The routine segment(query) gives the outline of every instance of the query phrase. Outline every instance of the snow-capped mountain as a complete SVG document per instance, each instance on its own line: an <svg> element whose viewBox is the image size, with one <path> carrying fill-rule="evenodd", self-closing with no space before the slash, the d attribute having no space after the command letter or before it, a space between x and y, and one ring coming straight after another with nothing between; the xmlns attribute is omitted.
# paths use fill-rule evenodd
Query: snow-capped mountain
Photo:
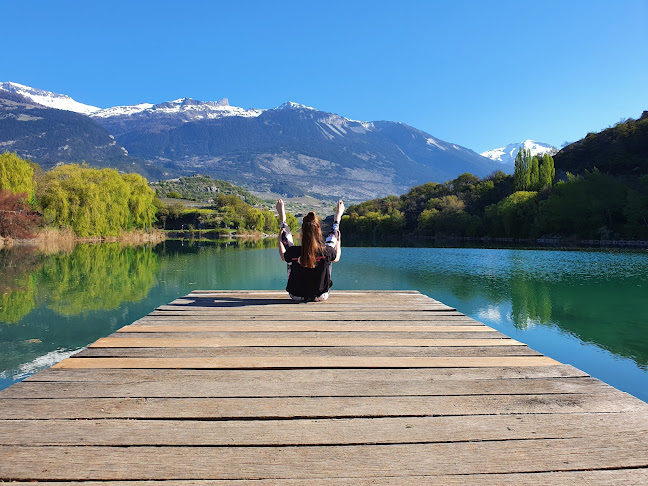
<svg viewBox="0 0 648 486"><path fill-rule="evenodd" d="M100 108L78 102L66 95L58 94L47 91L41 90L11 82L0 82L0 89L23 96L25 98L32 101L37 104L51 108L75 112L87 115L100 111Z"/></svg>
<svg viewBox="0 0 648 486"><path fill-rule="evenodd" d="M72 162L85 160L92 165L113 166L119 157L120 168L139 161L147 174L159 174L166 178L199 173L227 180L259 190L282 191L287 185L313 195L342 196L355 201L404 192L414 185L430 182L445 182L467 171L482 178L502 166L479 155L471 150L436 138L425 132L398 122L382 121L359 121L290 101L272 109L246 109L230 106L227 99L205 102L187 98L157 104L145 103L101 109L78 103L66 96L4 82L0 86L0 102L5 92L5 101L0 104L0 125L5 118L7 140L0 138L0 143L48 167L61 161ZM75 120L75 152L68 150L70 136L62 131L51 133L46 144L39 137L47 125L47 119L66 120L73 115L84 119ZM103 134L89 147L84 133L90 130ZM39 107L25 103L39 103ZM73 114L62 110L78 111ZM85 115L78 114L83 108Z"/></svg>
<svg viewBox="0 0 648 486"><path fill-rule="evenodd" d="M148 117L156 116L165 116L172 115L177 116L184 121L192 121L204 119L211 119L220 118L226 116L239 116L252 117L257 116L264 110L252 109L248 110L238 107L230 106L227 97L215 102L208 101L206 102L196 100L189 98L182 98L177 100L156 104L144 103L128 106L120 106L104 109L94 112L91 116L95 118L108 118L125 116L144 115Z"/></svg>
<svg viewBox="0 0 648 486"><path fill-rule="evenodd" d="M553 155L558 151L554 146L544 143L531 140L527 140L517 143L512 143L504 147L494 149L481 153L482 156L506 165L514 165L515 159L520 149L523 148L530 151L532 156L540 155L546 153Z"/></svg>

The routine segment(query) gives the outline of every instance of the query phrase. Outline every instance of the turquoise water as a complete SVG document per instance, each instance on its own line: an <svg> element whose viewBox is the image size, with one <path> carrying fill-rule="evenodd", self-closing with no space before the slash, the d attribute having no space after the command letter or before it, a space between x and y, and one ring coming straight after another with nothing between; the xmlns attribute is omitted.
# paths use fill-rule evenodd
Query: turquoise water
<svg viewBox="0 0 648 486"><path fill-rule="evenodd" d="M448 248L344 248L341 262L333 265L334 289L414 289L452 306L555 359L572 365L648 402L648 252L629 252ZM78 246L70 253L46 256L24 250L0 251L0 389L54 363L90 343L143 316L155 308L195 289L283 289L285 285L285 264L280 261L273 242L192 242L168 241L154 247L127 248L116 244Z"/></svg>

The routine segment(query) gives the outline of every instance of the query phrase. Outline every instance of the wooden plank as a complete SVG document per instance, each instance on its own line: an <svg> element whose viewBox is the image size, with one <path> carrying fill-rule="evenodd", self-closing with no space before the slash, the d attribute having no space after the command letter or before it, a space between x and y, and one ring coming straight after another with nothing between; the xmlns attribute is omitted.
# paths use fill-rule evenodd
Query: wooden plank
<svg viewBox="0 0 648 486"><path fill-rule="evenodd" d="M432 347L451 346L455 347L468 346L512 346L516 345L525 346L525 344L509 338L473 339L448 339L366 338L337 338L321 337L285 338L281 337L265 338L210 338L206 337L201 339L191 338L184 339L172 337L166 338L132 337L108 337L99 339L88 347L182 347L186 348L197 347L324 347L399 346L403 347L412 346L428 346Z"/></svg>
<svg viewBox="0 0 648 486"><path fill-rule="evenodd" d="M222 369L271 368L403 368L452 367L533 366L550 366L560 364L553 359L543 356L481 357L375 357L357 357L353 356L329 357L310 357L306 358L288 357L253 357L189 358L68 358L53 366L55 368L161 368Z"/></svg>
<svg viewBox="0 0 648 486"><path fill-rule="evenodd" d="M190 315L195 314L233 315L262 313L268 315L303 313L309 305L314 307L307 312L326 317L329 313L336 314L340 312L349 313L378 313L383 312L396 314L402 312L413 314L434 314L457 313L456 309L445 306L435 306L423 305L418 307L398 305L379 307L370 303L365 306L339 305L335 306L331 305L315 307L317 303L304 304L291 301L285 304L257 306L253 305L231 306L174 306L166 305L157 307L154 311L162 313L170 312Z"/></svg>
<svg viewBox="0 0 648 486"><path fill-rule="evenodd" d="M571 486L644 486L648 483L648 468L643 468L573 471L490 474L415 476L398 477L376 476L365 478L331 477L325 478L291 479L290 478L237 480L236 485L241 486L347 486L351 483L355 486L374 486L378 484L388 486L414 486L435 484L447 486L463 486L467 484L478 486L563 486L567 484ZM199 480L149 481L119 481L84 481L83 486L129 486L134 484L138 486L178 486L230 486L232 481L224 480ZM37 482L46 486L70 486L70 482L41 481ZM25 482L6 482L11 486L24 486Z"/></svg>
<svg viewBox="0 0 648 486"><path fill-rule="evenodd" d="M181 383L155 382L125 383L25 382L16 384L1 394L2 398L93 398L125 397L134 398L167 397L213 398L226 397L291 397L316 396L320 397L351 396L359 397L374 396L444 396L550 394L564 393L595 394L607 385L593 378L578 378L471 380L435 381L429 380L402 383L386 380L382 382L355 380L350 382L338 383L314 378L310 382L289 383L284 380L277 382L259 380L256 376L248 379L242 371L235 380L212 382L202 380L186 381Z"/></svg>
<svg viewBox="0 0 648 486"><path fill-rule="evenodd" d="M442 326L446 327L455 326L487 326L462 314L448 316L429 316L424 319L400 320L381 319L349 320L342 320L296 319L297 316L293 316L289 319L283 319L279 316L272 316L260 317L252 319L248 316L237 318L230 316L217 317L201 316L164 316L148 315L135 321L132 325L169 326L195 325L208 326L268 326L272 328L282 326L317 326L321 325L340 326L345 326L347 330L364 326L386 327L399 326L405 328L427 326Z"/></svg>
<svg viewBox="0 0 648 486"><path fill-rule="evenodd" d="M646 467L648 462L648 441L644 434L628 432L621 441L603 437L556 439L492 441L433 444L402 444L379 446L228 447L138 447L134 448L112 447L48 447L0 446L0 476L15 479L59 479L74 480L97 479L200 479L303 478L341 476L352 477L506 473L592 469L610 467Z"/></svg>
<svg viewBox="0 0 648 486"><path fill-rule="evenodd" d="M603 429L609 434L648 433L648 416L641 412L610 414L528 415L447 417L367 418L320 420L306 419L285 420L239 421L105 420L54 420L46 422L39 420L0 420L0 444L22 446L223 446L349 445L462 442L471 441L538 439L559 439L581 437L598 437Z"/></svg>
<svg viewBox="0 0 648 486"><path fill-rule="evenodd" d="M450 326L438 325L385 325L365 324L349 326L348 324L330 324L326 322L296 323L287 324L275 321L269 323L261 324L257 323L251 324L244 324L214 323L198 325L192 323L162 324L157 325L147 324L133 324L125 326L116 331L120 333L174 333L197 332L318 332L447 332L463 332L497 332L496 330L485 325L454 325Z"/></svg>
<svg viewBox="0 0 648 486"><path fill-rule="evenodd" d="M442 341L451 340L455 341L459 340L486 339L493 339L498 341L512 339L507 336L496 331L440 332L431 331L389 332L365 331L333 331L329 332L311 331L284 331L252 332L220 331L215 329L210 331L193 331L168 333L164 332L153 332L143 333L123 331L112 334L107 338L116 339L158 339L191 340L197 343L207 340L238 340L267 342L295 340L295 341L308 340L346 341L353 342L379 340L395 341L404 340L412 341L419 340L437 340Z"/></svg>
<svg viewBox="0 0 648 486"><path fill-rule="evenodd" d="M645 412L646 404L635 398L611 388L595 394L567 394L486 396L372 397L316 397L262 398L113 398L75 399L0 399L0 419L58 419L121 418L226 420L247 419L389 417L471 415L578 413L611 413L636 411Z"/></svg>
<svg viewBox="0 0 648 486"><path fill-rule="evenodd" d="M147 381L180 383L202 380L213 383L220 382L223 386L230 382L240 380L243 375L248 379L263 382L272 382L293 383L298 386L312 381L338 383L345 381L351 384L358 382L379 384L390 381L396 383L456 380L481 380L547 378L574 378L589 377L586 373L569 365L555 365L557 366L523 367L462 368L363 369L335 369L259 370L197 370L175 369L157 370L135 369L46 369L26 378L24 382L36 381L41 382L87 382L118 383Z"/></svg>
<svg viewBox="0 0 648 486"><path fill-rule="evenodd" d="M377 356L387 357L420 356L434 357L525 356L542 356L540 353L525 346L480 346L458 347L342 347L260 347L250 348L242 347L220 348L88 348L75 354L74 357L168 357L182 358L242 356L282 356L286 357L293 356L362 356L366 357Z"/></svg>
<svg viewBox="0 0 648 486"><path fill-rule="evenodd" d="M334 311L315 314L310 312L272 313L258 309L257 312L246 314L219 313L217 316L212 313L197 313L162 311L153 311L147 315L158 320L162 317L165 320L191 320L196 321L205 320L242 321L246 320L267 321L273 320L284 321L316 321L320 320L352 322L361 321L434 321L442 318L446 319L457 318L461 320L470 320L465 315L457 312L410 312L392 313L370 312L354 312Z"/></svg>
<svg viewBox="0 0 648 486"><path fill-rule="evenodd" d="M439 304L425 303L397 303L381 304L369 302L365 304L348 302L344 303L299 303L289 300L275 303L267 302L244 301L238 302L215 302L210 304L206 302L181 304L167 304L155 308L159 311L188 312L243 313L261 309L265 312L279 313L284 312L304 312L305 307L312 307L308 312L331 312L342 311L373 312L382 311L395 313L400 311L417 312L457 312L456 308Z"/></svg>

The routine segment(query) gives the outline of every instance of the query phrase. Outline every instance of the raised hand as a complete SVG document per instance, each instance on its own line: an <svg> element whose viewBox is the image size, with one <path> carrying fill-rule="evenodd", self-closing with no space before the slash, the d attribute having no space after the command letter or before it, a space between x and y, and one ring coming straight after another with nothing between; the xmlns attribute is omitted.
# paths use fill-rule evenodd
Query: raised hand
<svg viewBox="0 0 648 486"><path fill-rule="evenodd" d="M345 207L343 200L340 199L337 204L335 216L335 221L340 221L340 219L343 213L344 213Z"/></svg>
<svg viewBox="0 0 648 486"><path fill-rule="evenodd" d="M285 206L283 200L279 198L276 205L276 209L280 218L281 222L285 222L286 220Z"/></svg>

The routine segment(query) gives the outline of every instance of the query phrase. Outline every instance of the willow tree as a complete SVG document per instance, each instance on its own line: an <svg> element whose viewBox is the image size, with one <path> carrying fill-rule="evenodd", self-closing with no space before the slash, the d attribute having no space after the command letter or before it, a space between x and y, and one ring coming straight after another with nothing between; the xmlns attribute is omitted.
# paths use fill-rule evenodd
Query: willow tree
<svg viewBox="0 0 648 486"><path fill-rule="evenodd" d="M34 170L30 162L21 158L15 153L6 152L0 155L0 190L7 190L19 194L26 193L28 199L32 200L34 196L34 192L35 186L33 178L34 174Z"/></svg>
<svg viewBox="0 0 648 486"><path fill-rule="evenodd" d="M154 194L141 176L131 174L123 176L113 169L97 169L72 164L60 166L46 173L39 189L40 201L45 219L55 226L71 228L77 236L116 236L126 229L150 227L155 215Z"/></svg>
<svg viewBox="0 0 648 486"><path fill-rule="evenodd" d="M129 218L128 227L140 229L150 228L155 220L155 216L157 209L155 202L155 193L149 186L145 178L138 174L132 173L123 175L122 177L129 187L130 193L128 198Z"/></svg>

